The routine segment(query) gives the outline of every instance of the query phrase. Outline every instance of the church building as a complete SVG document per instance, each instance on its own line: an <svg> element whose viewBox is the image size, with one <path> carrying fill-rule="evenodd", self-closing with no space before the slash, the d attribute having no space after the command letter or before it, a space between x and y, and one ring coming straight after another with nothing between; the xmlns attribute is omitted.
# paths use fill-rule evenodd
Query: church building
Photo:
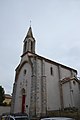
<svg viewBox="0 0 80 120"><path fill-rule="evenodd" d="M15 79L13 87L12 102L11 108L11 112L16 113L20 112L25 113L26 113L31 116L38 116L36 117L45 116L48 112L52 111L66 108L70 107L74 108L72 107L80 108L80 83L78 79L77 78L77 71L74 69L61 64L44 57L40 56L41 55L36 54L35 47L36 41L33 35L31 25L28 30L27 34L24 40L23 47L23 51L20 62L16 69Z"/></svg>

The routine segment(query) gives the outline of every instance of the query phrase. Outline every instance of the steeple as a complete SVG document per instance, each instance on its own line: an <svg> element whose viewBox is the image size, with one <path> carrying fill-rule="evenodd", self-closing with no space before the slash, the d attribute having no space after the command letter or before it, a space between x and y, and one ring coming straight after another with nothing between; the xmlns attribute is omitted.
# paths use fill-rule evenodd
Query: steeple
<svg viewBox="0 0 80 120"><path fill-rule="evenodd" d="M32 37L33 39L32 29L30 25L28 32L27 33L27 37L26 35L27 38Z"/></svg>
<svg viewBox="0 0 80 120"><path fill-rule="evenodd" d="M30 26L28 30L27 34L24 40L23 53L23 55L26 51L27 52L35 53L35 39L34 39L31 26Z"/></svg>

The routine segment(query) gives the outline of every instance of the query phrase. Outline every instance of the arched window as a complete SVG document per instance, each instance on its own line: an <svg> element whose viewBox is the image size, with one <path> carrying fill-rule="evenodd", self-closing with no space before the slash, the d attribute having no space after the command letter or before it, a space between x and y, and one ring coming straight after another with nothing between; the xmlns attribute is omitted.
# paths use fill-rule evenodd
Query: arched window
<svg viewBox="0 0 80 120"><path fill-rule="evenodd" d="M52 76L53 74L53 69L54 68L50 67L50 72Z"/></svg>
<svg viewBox="0 0 80 120"><path fill-rule="evenodd" d="M25 76L26 74L26 70L25 68L23 72L24 74Z"/></svg>
<svg viewBox="0 0 80 120"><path fill-rule="evenodd" d="M24 51L22 52L26 52L27 44L27 40L24 44Z"/></svg>

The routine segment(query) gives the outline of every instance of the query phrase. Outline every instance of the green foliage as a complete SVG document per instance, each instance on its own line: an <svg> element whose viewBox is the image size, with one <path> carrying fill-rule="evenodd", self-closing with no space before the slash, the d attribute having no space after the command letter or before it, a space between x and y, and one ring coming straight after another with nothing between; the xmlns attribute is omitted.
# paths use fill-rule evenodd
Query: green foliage
<svg viewBox="0 0 80 120"><path fill-rule="evenodd" d="M0 87L0 105L3 105L3 102L5 98L5 93L4 95L5 92L3 87L1 85Z"/></svg>

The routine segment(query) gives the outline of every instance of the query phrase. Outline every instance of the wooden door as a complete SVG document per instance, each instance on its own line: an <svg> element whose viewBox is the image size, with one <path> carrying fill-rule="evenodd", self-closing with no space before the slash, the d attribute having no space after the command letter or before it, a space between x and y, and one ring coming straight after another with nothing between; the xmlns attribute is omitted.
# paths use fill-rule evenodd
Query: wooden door
<svg viewBox="0 0 80 120"><path fill-rule="evenodd" d="M25 95L22 95L22 113L26 112L25 111Z"/></svg>

